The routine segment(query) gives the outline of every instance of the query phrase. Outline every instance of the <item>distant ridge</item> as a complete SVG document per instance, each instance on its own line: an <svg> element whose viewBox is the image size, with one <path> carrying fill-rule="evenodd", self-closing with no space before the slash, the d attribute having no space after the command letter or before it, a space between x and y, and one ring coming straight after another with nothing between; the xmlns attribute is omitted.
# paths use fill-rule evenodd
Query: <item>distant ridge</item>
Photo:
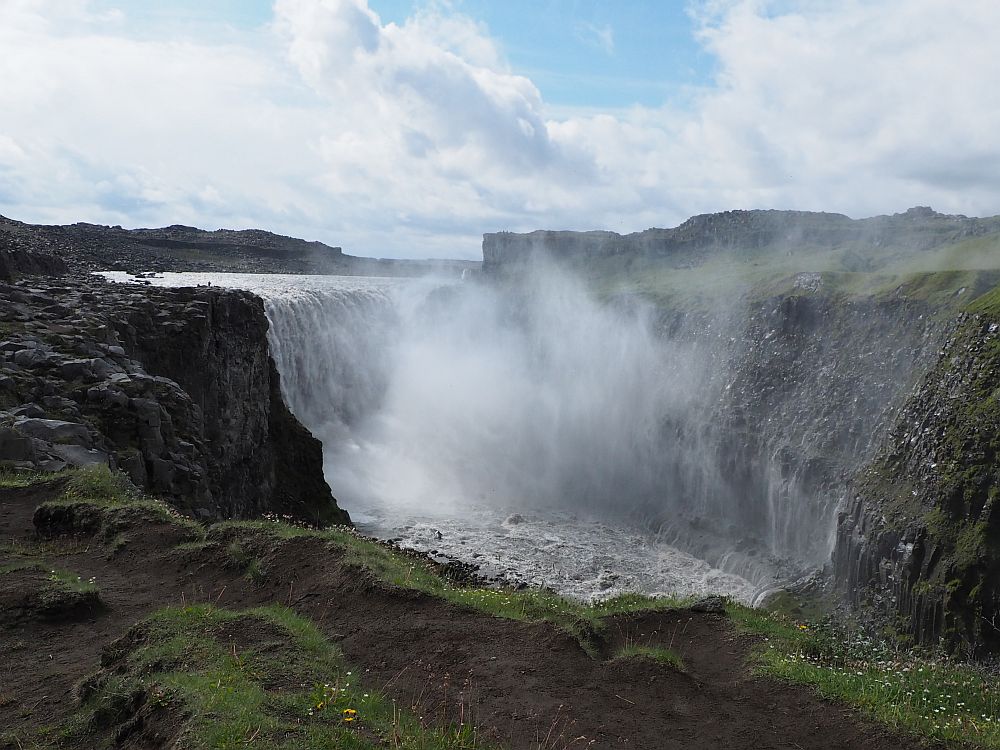
<svg viewBox="0 0 1000 750"><path fill-rule="evenodd" d="M692 261L701 251L719 250L751 252L767 248L794 247L837 247L849 244L873 248L891 246L919 250L966 238L1000 232L1000 217L980 218L941 214L928 207L914 207L902 213L855 220L841 214L816 212L773 210L737 210L693 216L675 228L653 228L625 235L609 231L563 231L541 230L523 234L502 232L484 234L483 243L484 269L520 262L539 254L571 260L620 255L631 255Z"/></svg>
<svg viewBox="0 0 1000 750"><path fill-rule="evenodd" d="M345 255L341 247L289 237L258 229L209 231L178 224L160 228L127 230L121 227L81 223L66 225L32 225L0 216L0 252L27 252L58 257L74 270L175 271L409 276L431 273L461 274L463 269L479 267L478 262L460 261L374 259Z"/></svg>

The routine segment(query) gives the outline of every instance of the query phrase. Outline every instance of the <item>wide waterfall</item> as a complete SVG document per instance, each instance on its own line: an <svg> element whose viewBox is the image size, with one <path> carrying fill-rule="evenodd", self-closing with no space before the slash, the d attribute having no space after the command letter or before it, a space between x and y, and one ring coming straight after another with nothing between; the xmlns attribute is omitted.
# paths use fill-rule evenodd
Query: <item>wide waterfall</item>
<svg viewBox="0 0 1000 750"><path fill-rule="evenodd" d="M803 502L794 477L782 472L780 455L758 467L759 456L741 455L738 436L721 434L716 418L734 379L730 367L741 342L717 320L665 330L660 312L636 300L598 301L586 286L561 271L548 267L514 285L465 280L167 274L153 282L171 285L209 283L248 289L264 297L273 352L289 407L324 444L326 472L335 495L363 530L433 554L479 564L484 571L586 597L635 590L651 593L729 593L748 600L780 578L826 560L832 508Z"/></svg>

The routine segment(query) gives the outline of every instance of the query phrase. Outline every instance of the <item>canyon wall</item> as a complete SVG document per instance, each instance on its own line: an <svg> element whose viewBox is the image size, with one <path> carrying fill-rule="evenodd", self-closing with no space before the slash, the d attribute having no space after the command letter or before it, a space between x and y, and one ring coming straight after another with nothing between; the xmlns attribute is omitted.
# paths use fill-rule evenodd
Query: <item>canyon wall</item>
<svg viewBox="0 0 1000 750"><path fill-rule="evenodd" d="M92 277L57 279L38 277L0 289L0 322L5 340L0 344L0 457L10 464L52 470L67 465L106 463L124 470L136 485L198 516L208 518L254 517L268 512L319 524L348 522L347 514L338 508L323 477L321 444L293 418L282 400L278 375L268 352L266 319L260 299L246 293L207 287L175 290L114 285Z"/></svg>
<svg viewBox="0 0 1000 750"><path fill-rule="evenodd" d="M1000 648L1000 516L996 509L1000 486L1000 305L996 291L976 302L958 319L942 347L937 362L913 390L890 431L885 435L875 460L858 475L840 518L834 562L835 578L844 594L857 606L868 607L920 644L943 645L978 657Z"/></svg>
<svg viewBox="0 0 1000 750"><path fill-rule="evenodd" d="M663 461L674 463L672 493L684 500L649 514L670 542L766 586L760 572L770 570L787 575L824 565L832 550L837 509L852 473L871 456L876 441L915 378L932 362L945 329L942 321L929 314L924 301L896 299L846 301L817 289L755 302L735 321L678 320L678 314L664 311L665 335L693 338L712 350L714 383L699 418L670 424L674 445L688 445L688 452L664 452Z"/></svg>

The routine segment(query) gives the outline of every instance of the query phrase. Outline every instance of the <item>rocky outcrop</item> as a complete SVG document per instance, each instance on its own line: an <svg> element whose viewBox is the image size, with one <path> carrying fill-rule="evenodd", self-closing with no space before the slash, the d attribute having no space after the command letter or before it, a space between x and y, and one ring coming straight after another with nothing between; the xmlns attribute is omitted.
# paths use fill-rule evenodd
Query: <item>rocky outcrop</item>
<svg viewBox="0 0 1000 750"><path fill-rule="evenodd" d="M337 507L323 478L321 445L290 415L281 398L278 378L267 349L267 324L261 300L247 293L212 288L162 289L109 284L93 277L59 282L41 279L0 287L0 323L5 339L0 345L0 460L19 466L55 470L62 466L104 462L125 471L135 484L200 517L252 517L268 512L316 523L347 522L347 515Z"/></svg>
<svg viewBox="0 0 1000 750"><path fill-rule="evenodd" d="M875 460L857 477L851 497L840 517L834 561L835 579L855 606L868 607L921 644L939 644L977 656L1000 649L1000 514L997 510L1000 482L1000 306L979 303L961 318L940 352L938 362L914 390L882 444Z"/></svg>
<svg viewBox="0 0 1000 750"><path fill-rule="evenodd" d="M31 242L18 241L18 238L4 231L5 227L10 225L0 221L0 282L10 282L21 276L38 275L58 276L66 273L68 269L63 259L51 253L45 252L40 252L30 249Z"/></svg>

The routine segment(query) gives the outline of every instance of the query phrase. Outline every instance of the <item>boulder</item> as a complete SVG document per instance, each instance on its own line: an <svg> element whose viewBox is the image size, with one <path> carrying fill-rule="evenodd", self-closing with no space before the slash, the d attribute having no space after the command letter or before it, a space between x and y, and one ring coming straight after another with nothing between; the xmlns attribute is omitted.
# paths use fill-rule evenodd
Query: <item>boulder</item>
<svg viewBox="0 0 1000 750"><path fill-rule="evenodd" d="M86 426L76 423L50 419L30 418L17 420L14 424L14 429L23 435L52 443L63 443L89 446L91 442L90 432Z"/></svg>
<svg viewBox="0 0 1000 750"><path fill-rule="evenodd" d="M0 463L9 462L34 462L36 458L34 442L30 437L20 434L10 427L0 427Z"/></svg>

